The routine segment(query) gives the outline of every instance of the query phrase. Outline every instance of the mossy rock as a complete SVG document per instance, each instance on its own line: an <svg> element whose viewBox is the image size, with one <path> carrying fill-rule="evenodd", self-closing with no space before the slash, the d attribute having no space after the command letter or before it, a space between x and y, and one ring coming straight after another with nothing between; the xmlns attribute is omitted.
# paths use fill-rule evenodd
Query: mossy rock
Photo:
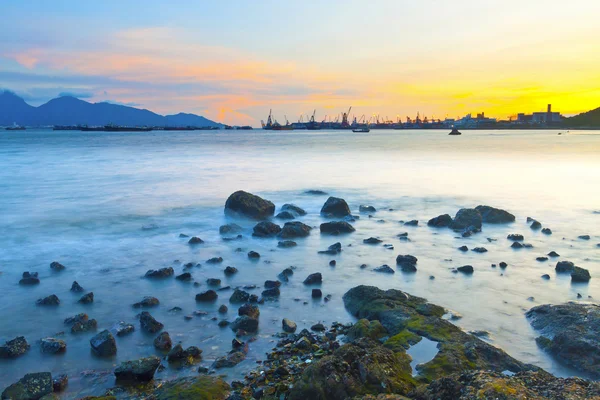
<svg viewBox="0 0 600 400"><path fill-rule="evenodd" d="M192 377L182 378L168 382L155 391L153 399L160 400L223 400L227 398L231 389L229 385L219 377L204 376Z"/></svg>
<svg viewBox="0 0 600 400"><path fill-rule="evenodd" d="M376 340L386 336L387 335L387 331L381 324L378 320L370 321L366 319L361 319L354 324L348 331L346 335L349 340L355 340L363 337L367 337Z"/></svg>
<svg viewBox="0 0 600 400"><path fill-rule="evenodd" d="M422 337L410 331L405 329L399 333L389 338L383 345L394 352L404 351L413 345L421 341Z"/></svg>

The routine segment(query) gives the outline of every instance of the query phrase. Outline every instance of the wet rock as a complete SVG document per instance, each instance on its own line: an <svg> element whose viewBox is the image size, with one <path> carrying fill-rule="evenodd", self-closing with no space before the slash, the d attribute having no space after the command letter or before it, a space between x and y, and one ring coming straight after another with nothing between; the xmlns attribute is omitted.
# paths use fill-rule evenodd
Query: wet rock
<svg viewBox="0 0 600 400"><path fill-rule="evenodd" d="M260 313L259 307L253 304L247 303L243 305L238 309L238 315L240 316L244 316L244 315L255 319L259 319Z"/></svg>
<svg viewBox="0 0 600 400"><path fill-rule="evenodd" d="M75 322L71 327L71 332L74 333L80 333L94 331L97 329L97 322L95 319L91 319L84 322Z"/></svg>
<svg viewBox="0 0 600 400"><path fill-rule="evenodd" d="M564 260L564 261L558 261L555 267L555 271L559 273L568 273L572 272L575 266L573 262L568 261Z"/></svg>
<svg viewBox="0 0 600 400"><path fill-rule="evenodd" d="M240 330L240 329L246 332L251 333L256 333L258 329L258 325L259 323L257 319L244 315L237 318L230 326L234 332Z"/></svg>
<svg viewBox="0 0 600 400"><path fill-rule="evenodd" d="M307 190L303 193L310 195L327 195L328 193L321 190L314 190L310 189L312 190Z"/></svg>
<svg viewBox="0 0 600 400"><path fill-rule="evenodd" d="M549 258L545 256L539 256L541 257L536 257L536 260L540 262L543 262L548 261Z"/></svg>
<svg viewBox="0 0 600 400"><path fill-rule="evenodd" d="M274 215L275 209L275 205L271 202L253 194L243 191L237 191L229 196L225 204L225 212L228 213L239 214L249 218L259 220L267 218Z"/></svg>
<svg viewBox="0 0 600 400"><path fill-rule="evenodd" d="M514 249L520 249L524 247L522 243L518 242L513 242L511 246L510 247Z"/></svg>
<svg viewBox="0 0 600 400"><path fill-rule="evenodd" d="M449 226L452 230L459 231L464 230L468 228L473 227L480 230L482 226L482 217L479 211L475 209L460 209L457 213L451 224Z"/></svg>
<svg viewBox="0 0 600 400"><path fill-rule="evenodd" d="M407 226L418 226L418 220L412 220L405 222L404 225Z"/></svg>
<svg viewBox="0 0 600 400"><path fill-rule="evenodd" d="M480 213L482 218L482 222L486 223L495 224L501 224L513 222L515 221L515 216L507 211L489 206L480 205L475 208Z"/></svg>
<svg viewBox="0 0 600 400"><path fill-rule="evenodd" d="M346 221L333 221L331 222L324 223L320 225L320 231L321 233L337 235L338 234L351 233L355 231L355 228Z"/></svg>
<svg viewBox="0 0 600 400"><path fill-rule="evenodd" d="M53 392L58 393L64 391L68 385L68 376L65 374L61 374L59 375L54 377L52 381L53 388Z"/></svg>
<svg viewBox="0 0 600 400"><path fill-rule="evenodd" d="M322 323L318 323L311 326L311 330L319 332L323 332L327 329L326 328Z"/></svg>
<svg viewBox="0 0 600 400"><path fill-rule="evenodd" d="M164 325L156 320L149 312L143 311L140 315L140 325L143 330L149 333L155 333L163 329Z"/></svg>
<svg viewBox="0 0 600 400"><path fill-rule="evenodd" d="M80 286L77 281L73 281L70 291L75 293L82 292L84 291L83 287Z"/></svg>
<svg viewBox="0 0 600 400"><path fill-rule="evenodd" d="M359 208L359 212L364 213L372 213L376 212L376 208L372 206L368 205L360 205Z"/></svg>
<svg viewBox="0 0 600 400"><path fill-rule="evenodd" d="M254 251L249 251L247 255L249 259L258 259L260 258L260 254L259 253Z"/></svg>
<svg viewBox="0 0 600 400"><path fill-rule="evenodd" d="M195 299L198 302L212 302L218 299L218 295L215 290L210 289L212 290L207 290L207 291L196 294Z"/></svg>
<svg viewBox="0 0 600 400"><path fill-rule="evenodd" d="M477 248L473 248L472 251L478 253L484 253L488 251L486 248L482 247L475 247Z"/></svg>
<svg viewBox="0 0 600 400"><path fill-rule="evenodd" d="M2 393L1 397L2 399L23 400L36 400L41 399L45 396L50 395L53 391L53 384L52 377L50 372L42 372L40 373L33 373L27 374L17 382L7 387Z"/></svg>
<svg viewBox="0 0 600 400"><path fill-rule="evenodd" d="M379 272L393 274L396 272L393 269L386 264L385 264L375 268L374 269L375 272Z"/></svg>
<svg viewBox="0 0 600 400"><path fill-rule="evenodd" d="M549 252L547 255L550 257L554 257L552 258L559 257L561 256L556 252L554 251Z"/></svg>
<svg viewBox="0 0 600 400"><path fill-rule="evenodd" d="M299 238L306 237L309 235L312 228L304 223L297 221L292 222L286 222L283 228L278 236L281 238L286 239Z"/></svg>
<svg viewBox="0 0 600 400"><path fill-rule="evenodd" d="M363 243L368 244L378 244L382 243L382 240L379 239L374 237L370 237L368 238L363 240Z"/></svg>
<svg viewBox="0 0 600 400"><path fill-rule="evenodd" d="M160 303L158 299L154 297L150 296L146 296L139 302L133 304L134 309L135 308L146 308L158 306Z"/></svg>
<svg viewBox="0 0 600 400"><path fill-rule="evenodd" d="M207 260L206 261L207 264L219 264L223 262L223 258L221 257L213 257Z"/></svg>
<svg viewBox="0 0 600 400"><path fill-rule="evenodd" d="M50 264L50 267L52 270L57 272L66 269L66 267L60 263L56 261L55 261Z"/></svg>
<svg viewBox="0 0 600 400"><path fill-rule="evenodd" d="M375 340L377 340L387 336L387 331L381 324L378 320L370 321L366 319L360 319L347 331L346 337L351 341L366 337Z"/></svg>
<svg viewBox="0 0 600 400"><path fill-rule="evenodd" d="M530 226L531 229L534 230L540 230L542 227L541 223L535 220L534 220Z"/></svg>
<svg viewBox="0 0 600 400"><path fill-rule="evenodd" d="M508 240L517 241L522 241L524 240L524 236L521 234L509 234L507 237Z"/></svg>
<svg viewBox="0 0 600 400"><path fill-rule="evenodd" d="M180 233L179 236L179 238L188 238L189 236L189 235L182 233Z"/></svg>
<svg viewBox="0 0 600 400"><path fill-rule="evenodd" d="M174 275L174 269L171 267L166 267L156 270L149 270L145 275L145 277L150 278L166 278Z"/></svg>
<svg viewBox="0 0 600 400"><path fill-rule="evenodd" d="M329 246L327 250L317 252L320 254L335 255L341 253L342 249L342 246L340 242L337 242Z"/></svg>
<svg viewBox="0 0 600 400"><path fill-rule="evenodd" d="M233 351L224 357L220 357L216 359L212 366L212 367L216 369L225 368L230 368L235 366L241 362L246 359L246 354L241 351Z"/></svg>
<svg viewBox="0 0 600 400"><path fill-rule="evenodd" d="M192 273L186 272L176 276L175 279L181 281L188 282L194 279L193 278L191 274Z"/></svg>
<svg viewBox="0 0 600 400"><path fill-rule="evenodd" d="M467 274L473 274L474 270L474 268L470 265L466 265L457 268L457 271L460 272Z"/></svg>
<svg viewBox="0 0 600 400"><path fill-rule="evenodd" d="M94 302L94 294L93 292L89 292L81 297L78 301L78 303L83 304L90 304Z"/></svg>
<svg viewBox="0 0 600 400"><path fill-rule="evenodd" d="M203 244L204 242L201 238L194 236L189 239L188 244L193 245Z"/></svg>
<svg viewBox="0 0 600 400"><path fill-rule="evenodd" d="M396 264L400 266L402 271L407 272L412 272L416 271L416 264L418 260L417 258L411 255L398 255L396 258Z"/></svg>
<svg viewBox="0 0 600 400"><path fill-rule="evenodd" d="M24 272L22 275L22 279L20 279L19 284L22 285L35 285L40 283L37 272Z"/></svg>
<svg viewBox="0 0 600 400"><path fill-rule="evenodd" d="M117 381L130 381L147 382L153 379L154 375L160 364L160 359L154 355L149 357L143 358L136 360L123 362L115 369L114 374Z"/></svg>
<svg viewBox="0 0 600 400"><path fill-rule="evenodd" d="M333 267L336 266L336 260L330 260L329 265Z"/></svg>
<svg viewBox="0 0 600 400"><path fill-rule="evenodd" d="M272 237L276 235L283 229L278 225L269 221L262 221L255 225L253 229L253 237Z"/></svg>
<svg viewBox="0 0 600 400"><path fill-rule="evenodd" d="M545 280L550 280L550 276L549 274L545 274L540 277Z"/></svg>
<svg viewBox="0 0 600 400"><path fill-rule="evenodd" d="M297 243L293 241L289 240L284 240L286 241L279 241L278 243L278 247L283 248L289 248L297 246Z"/></svg>
<svg viewBox="0 0 600 400"><path fill-rule="evenodd" d="M238 269L234 267L228 266L224 269L224 273L226 276L230 276L236 274L238 271Z"/></svg>
<svg viewBox="0 0 600 400"><path fill-rule="evenodd" d="M109 357L115 355L117 352L116 342L112 334L108 330L104 330L96 335L90 339L90 344L93 351L97 356L104 357Z"/></svg>
<svg viewBox="0 0 600 400"><path fill-rule="evenodd" d="M237 289L236 288L230 297L229 302L233 304L245 303L249 301L250 294L247 292L243 290Z"/></svg>
<svg viewBox="0 0 600 400"><path fill-rule="evenodd" d="M572 271L571 274L571 281L574 282L588 282L591 278L589 271L586 269L575 266Z"/></svg>
<svg viewBox="0 0 600 400"><path fill-rule="evenodd" d="M72 325L76 323L82 323L88 321L88 315L84 313L80 313L72 317L69 317L64 320L64 324L67 325Z"/></svg>
<svg viewBox="0 0 600 400"><path fill-rule="evenodd" d="M329 197L323 206L321 210L321 215L327 217L342 218L351 215L350 209L348 205L344 199L333 197Z"/></svg>
<svg viewBox="0 0 600 400"><path fill-rule="evenodd" d="M582 235L578 236L578 239L585 240L590 240L591 236L590 238L590 235Z"/></svg>
<svg viewBox="0 0 600 400"><path fill-rule="evenodd" d="M208 278L206 281L207 285L210 286L220 286L221 284L221 279L215 278Z"/></svg>
<svg viewBox="0 0 600 400"><path fill-rule="evenodd" d="M52 338L42 338L40 344L41 342L41 349L43 353L52 354L63 353L66 351L67 345L65 341L60 339Z"/></svg>
<svg viewBox="0 0 600 400"><path fill-rule="evenodd" d="M541 336L536 339L537 344L564 364L598 378L600 374L600 307L594 304L572 303L567 303L560 305L543 305L532 308L526 314L533 328L539 331Z"/></svg>
<svg viewBox="0 0 600 400"><path fill-rule="evenodd" d="M297 324L294 322L286 318L285 317L282 321L282 327L283 331L289 333L293 333L295 332L297 328Z"/></svg>
<svg viewBox="0 0 600 400"><path fill-rule="evenodd" d="M279 287L281 286L281 282L277 280L266 280L264 284L264 287L267 288L272 288Z"/></svg>
<svg viewBox="0 0 600 400"><path fill-rule="evenodd" d="M262 296L263 298L274 297L279 297L280 295L280 289L277 287L268 289L262 291Z"/></svg>
<svg viewBox="0 0 600 400"><path fill-rule="evenodd" d="M279 213L274 217L276 218L284 220L292 220L295 218L294 214L288 211L283 211Z"/></svg>
<svg viewBox="0 0 600 400"><path fill-rule="evenodd" d="M111 332L113 332L116 336L121 337L125 336L135 331L135 328L133 324L127 323L123 321L119 321L111 328Z"/></svg>
<svg viewBox="0 0 600 400"><path fill-rule="evenodd" d="M311 296L313 299L320 298L322 297L322 293L321 289L315 288L316 289L312 289Z"/></svg>
<svg viewBox="0 0 600 400"><path fill-rule="evenodd" d="M452 217L448 214L443 214L433 218L428 221L427 225L431 227L449 227L452 222Z"/></svg>
<svg viewBox="0 0 600 400"><path fill-rule="evenodd" d="M155 348L162 351L167 351L171 349L172 347L172 341L168 332L162 332L155 338L153 343Z"/></svg>
<svg viewBox="0 0 600 400"><path fill-rule="evenodd" d="M36 305L41 306L57 306L61 303L60 302L59 298L54 294L51 295L44 298L41 298L36 301Z"/></svg>
<svg viewBox="0 0 600 400"><path fill-rule="evenodd" d="M462 246L457 249L463 252L467 252L469 250L467 246L465 245Z"/></svg>
<svg viewBox="0 0 600 400"><path fill-rule="evenodd" d="M231 224L222 225L219 229L219 233L222 235L229 234L237 234L242 232L243 228L235 223L231 223Z"/></svg>
<svg viewBox="0 0 600 400"><path fill-rule="evenodd" d="M506 262L500 262L499 265L499 267L503 269L507 268L507 266L508 266Z"/></svg>
<svg viewBox="0 0 600 400"><path fill-rule="evenodd" d="M322 283L322 274L318 272L316 273L310 274L304 281L303 283L307 285L314 284L318 284Z"/></svg>
<svg viewBox="0 0 600 400"><path fill-rule="evenodd" d="M7 341L4 345L0 346L0 358L15 358L24 354L29 350L30 346L22 335L11 340Z"/></svg>
<svg viewBox="0 0 600 400"><path fill-rule="evenodd" d="M306 211L300 207L296 205L292 204L284 204L281 208L282 213L283 212L289 212L296 215L301 216L302 216L306 215Z"/></svg>
<svg viewBox="0 0 600 400"><path fill-rule="evenodd" d="M552 230L549 228L543 228L542 231L543 234L550 235L552 234Z"/></svg>
<svg viewBox="0 0 600 400"><path fill-rule="evenodd" d="M222 378L208 375L201 375L203 376L181 378L166 382L159 388L154 391L153 396L154 400L172 400L176 399L181 400L227 400L230 391L230 387Z"/></svg>

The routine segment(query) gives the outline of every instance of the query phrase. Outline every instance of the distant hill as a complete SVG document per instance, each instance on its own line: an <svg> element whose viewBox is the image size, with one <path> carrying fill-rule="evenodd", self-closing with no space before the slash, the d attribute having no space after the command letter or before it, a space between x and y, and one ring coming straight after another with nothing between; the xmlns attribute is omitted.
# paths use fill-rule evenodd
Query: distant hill
<svg viewBox="0 0 600 400"><path fill-rule="evenodd" d="M600 127L600 107L593 110L568 118L564 119L564 124L570 127Z"/></svg>
<svg viewBox="0 0 600 400"><path fill-rule="evenodd" d="M189 126L198 127L221 127L222 125L201 116L181 113L176 115L162 116L147 110L104 102L98 103L91 103L69 96L56 98L38 107L34 107L28 104L21 98L9 91L0 92L0 124L5 126L15 124L25 126L80 125L97 126L112 124L127 126L156 126L160 127L169 126L185 127Z"/></svg>

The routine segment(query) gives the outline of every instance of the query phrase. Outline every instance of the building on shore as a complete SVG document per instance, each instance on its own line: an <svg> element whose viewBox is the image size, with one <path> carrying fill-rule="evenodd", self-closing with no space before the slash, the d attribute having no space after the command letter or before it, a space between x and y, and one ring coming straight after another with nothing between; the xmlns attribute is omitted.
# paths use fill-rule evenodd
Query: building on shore
<svg viewBox="0 0 600 400"><path fill-rule="evenodd" d="M476 118L473 118L471 114L468 114L464 117L454 121L454 126L458 128L473 129L491 127L495 126L497 121L496 118L491 118L485 117L485 113L483 112L477 114Z"/></svg>
<svg viewBox="0 0 600 400"><path fill-rule="evenodd" d="M548 104L546 112L534 112L533 114L529 114L519 113L517 116L517 122L521 124L542 125L546 125L556 123L560 123L562 120L562 115L558 112L552 112L552 108L551 104Z"/></svg>

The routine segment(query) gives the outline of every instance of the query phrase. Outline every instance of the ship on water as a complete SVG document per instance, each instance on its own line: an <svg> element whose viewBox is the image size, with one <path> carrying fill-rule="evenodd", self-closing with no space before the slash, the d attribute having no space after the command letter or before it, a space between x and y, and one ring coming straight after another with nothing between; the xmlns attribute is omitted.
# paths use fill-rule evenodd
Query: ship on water
<svg viewBox="0 0 600 400"><path fill-rule="evenodd" d="M22 131L27 129L23 126L18 125L15 123L12 124L14 125L4 128L8 131Z"/></svg>
<svg viewBox="0 0 600 400"><path fill-rule="evenodd" d="M150 131L154 128L148 127L134 127L122 126L111 124L107 124L109 125L94 127L90 127L86 125L81 127L80 131L92 131L113 132L145 132Z"/></svg>

